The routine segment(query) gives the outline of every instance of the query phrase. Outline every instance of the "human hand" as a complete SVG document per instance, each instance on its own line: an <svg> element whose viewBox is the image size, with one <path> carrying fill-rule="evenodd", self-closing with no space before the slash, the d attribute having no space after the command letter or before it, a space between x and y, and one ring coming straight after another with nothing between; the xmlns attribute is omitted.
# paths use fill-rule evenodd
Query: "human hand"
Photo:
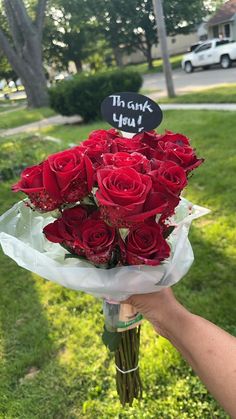
<svg viewBox="0 0 236 419"><path fill-rule="evenodd" d="M173 292L170 288L166 288L161 291L153 293L145 294L140 294L134 295L128 298L124 303L133 305L154 327L157 333L170 340L171 327L172 323L177 320L180 314L187 311L176 299Z"/></svg>

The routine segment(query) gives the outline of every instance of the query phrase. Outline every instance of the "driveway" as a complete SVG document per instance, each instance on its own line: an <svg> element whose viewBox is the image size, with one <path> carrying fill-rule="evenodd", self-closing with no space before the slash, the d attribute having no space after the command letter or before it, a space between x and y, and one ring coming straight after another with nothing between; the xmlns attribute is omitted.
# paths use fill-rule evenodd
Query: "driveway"
<svg viewBox="0 0 236 419"><path fill-rule="evenodd" d="M208 70L197 70L192 73L187 74L182 70L178 69L173 71L173 76L176 93L181 94L188 92L200 90L206 88L216 87L222 84L227 83L236 83L236 66L232 67L232 68L225 70L217 68L213 68ZM158 73L154 74L150 74L144 75L144 82L142 88L144 94L151 94L157 97L155 98L166 96L165 78L163 73Z"/></svg>

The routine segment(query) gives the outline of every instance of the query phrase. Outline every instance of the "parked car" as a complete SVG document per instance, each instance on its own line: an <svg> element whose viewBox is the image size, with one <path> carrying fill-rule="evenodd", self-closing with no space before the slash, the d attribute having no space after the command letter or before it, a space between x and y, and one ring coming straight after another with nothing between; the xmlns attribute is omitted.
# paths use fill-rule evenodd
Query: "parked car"
<svg viewBox="0 0 236 419"><path fill-rule="evenodd" d="M192 52L193 51L200 45L202 45L202 41L201 43L200 41L196 43L191 45L190 46L188 49L188 53Z"/></svg>
<svg viewBox="0 0 236 419"><path fill-rule="evenodd" d="M188 73L193 72L195 68L200 67L207 69L212 65L220 64L223 69L231 67L233 61L236 60L236 42L229 39L211 39L213 40L208 40L202 43L190 53L184 55L182 61L182 68Z"/></svg>
<svg viewBox="0 0 236 419"><path fill-rule="evenodd" d="M4 88L6 84L6 80L5 79L1 79L3 80L0 80L0 90L1 92Z"/></svg>

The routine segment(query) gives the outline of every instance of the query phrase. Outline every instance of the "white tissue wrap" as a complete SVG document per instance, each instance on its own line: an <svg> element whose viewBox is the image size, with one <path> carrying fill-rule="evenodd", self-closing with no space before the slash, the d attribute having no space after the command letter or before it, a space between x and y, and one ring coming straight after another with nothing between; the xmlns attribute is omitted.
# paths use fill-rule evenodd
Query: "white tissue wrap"
<svg viewBox="0 0 236 419"><path fill-rule="evenodd" d="M31 210L22 200L0 217L0 241L4 253L15 261L18 265L43 277L71 289L83 291L94 296L112 300L121 301L133 294L154 292L173 285L179 281L188 271L194 260L192 248L188 238L188 233L192 220L209 213L208 209L195 205L182 198L171 221L175 223L176 227L168 239L171 249L171 256L160 265L155 267L142 265L136 266L121 266L109 270L97 268L86 262L78 259L65 259L66 250L59 245L48 241L43 234L43 227L54 220L49 214L42 214Z"/></svg>

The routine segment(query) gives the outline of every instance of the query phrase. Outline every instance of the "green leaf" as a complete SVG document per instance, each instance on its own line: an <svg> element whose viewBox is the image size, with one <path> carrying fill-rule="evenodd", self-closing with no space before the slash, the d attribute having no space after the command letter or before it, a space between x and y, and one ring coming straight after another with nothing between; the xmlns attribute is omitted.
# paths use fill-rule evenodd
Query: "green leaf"
<svg viewBox="0 0 236 419"><path fill-rule="evenodd" d="M120 250L119 246L116 246L113 250L110 261L109 262L107 268L108 269L114 268L118 263L120 259Z"/></svg>
<svg viewBox="0 0 236 419"><path fill-rule="evenodd" d="M117 332L111 332L107 330L105 326L104 327L104 331L102 336L102 340L106 347L112 352L116 351L118 348L121 341L121 333Z"/></svg>
<svg viewBox="0 0 236 419"><path fill-rule="evenodd" d="M166 230L164 234L163 235L164 239L168 238L171 233L172 233L175 228L175 226L169 226Z"/></svg>
<svg viewBox="0 0 236 419"><path fill-rule="evenodd" d="M75 254L69 253L67 254L65 254L65 259L74 258L79 259L83 259L81 257Z"/></svg>

